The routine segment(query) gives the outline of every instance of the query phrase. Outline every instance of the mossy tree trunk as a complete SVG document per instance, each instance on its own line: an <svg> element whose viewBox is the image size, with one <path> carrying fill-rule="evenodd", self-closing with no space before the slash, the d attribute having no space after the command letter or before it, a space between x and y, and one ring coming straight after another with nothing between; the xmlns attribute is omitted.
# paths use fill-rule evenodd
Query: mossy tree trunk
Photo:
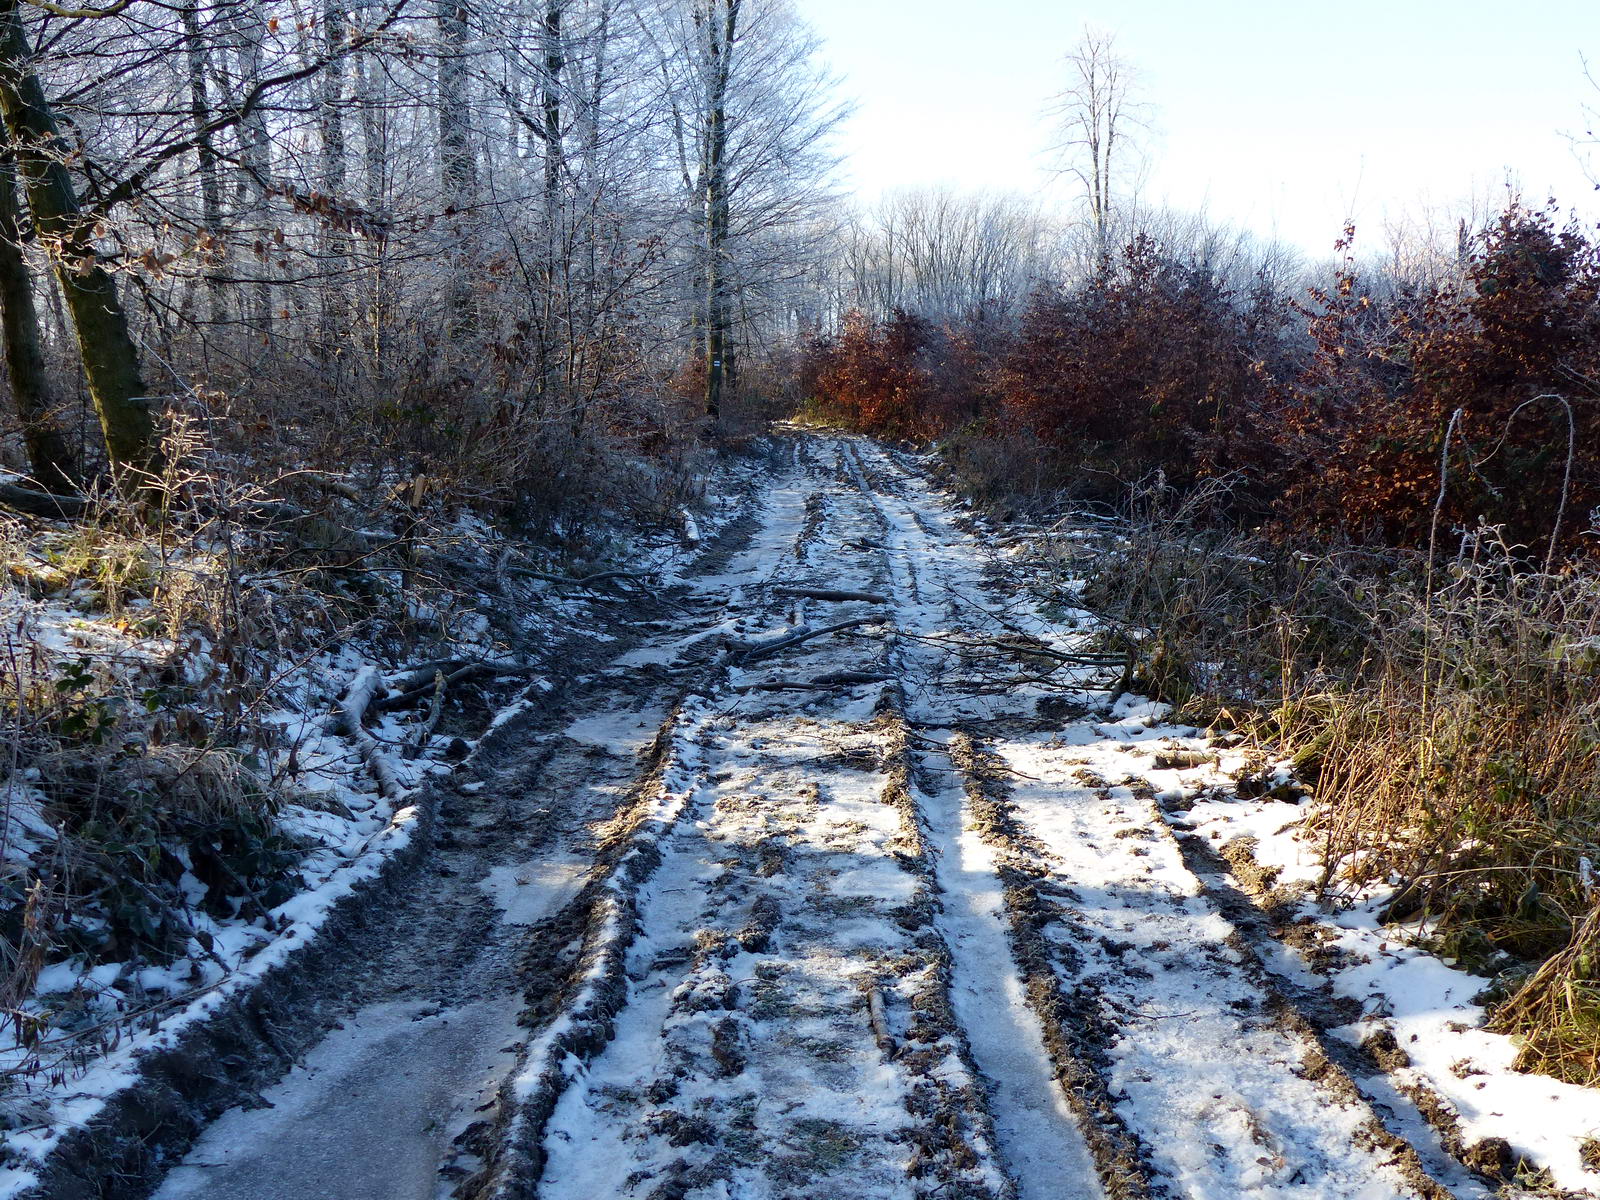
<svg viewBox="0 0 1600 1200"><path fill-rule="evenodd" d="M9 154L0 153L0 327L10 383L34 479L49 492L75 492L79 483L78 467L66 436L56 419L55 404L47 380L32 280L22 250L24 238L18 202L15 163Z"/></svg>
<svg viewBox="0 0 1600 1200"><path fill-rule="evenodd" d="M16 0L0 0L0 110L20 169L36 236L48 253L70 313L88 387L103 434L108 458L114 468L148 474L161 470L154 417L140 370L137 351L112 277L100 263L94 244L94 221L81 211L64 161L66 150L32 63L32 57Z"/></svg>

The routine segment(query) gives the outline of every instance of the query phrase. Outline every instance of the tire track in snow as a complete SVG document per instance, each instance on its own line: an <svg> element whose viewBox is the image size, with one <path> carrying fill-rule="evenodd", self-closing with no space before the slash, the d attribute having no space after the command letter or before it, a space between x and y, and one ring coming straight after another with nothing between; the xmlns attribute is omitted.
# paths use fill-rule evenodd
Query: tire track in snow
<svg viewBox="0 0 1600 1200"><path fill-rule="evenodd" d="M1029 1000L1030 983L1018 966L1028 947L1010 917L1000 863L975 827L960 787L947 782L907 790L914 821L925 839L941 899L937 923L952 957L948 1002L964 1030L972 1061L985 1082L998 1152L1020 1200L1066 1200L1105 1196L1121 1200L1150 1195L1136 1149L1118 1128L1108 1106L1087 1100L1094 1076L1072 1057L1060 1054L1060 1033L1050 1036ZM912 508L908 520L890 516L880 494L891 477L878 463L870 480L853 447L847 449L850 476L874 510L882 534L884 571L894 581L899 628L914 634L930 633L954 606L947 580L941 579L933 555L918 555L905 536L929 537L929 527ZM917 676L918 647L902 644L891 653L902 681ZM918 757L932 781L953 772L948 753L941 763L925 750ZM944 595L930 598L918 571L918 563L935 568L933 584Z"/></svg>
<svg viewBox="0 0 1600 1200"><path fill-rule="evenodd" d="M1041 969L1034 997L1068 1015L1061 1027L1099 1077L1099 1088L1140 1146L1159 1195L1169 1182L1177 1195L1194 1197L1279 1196L1383 1198L1408 1195L1444 1200L1451 1195L1420 1170L1409 1145L1391 1135L1311 1037L1287 1015L1237 948L1231 927L1177 879L1151 880L1126 860L1150 857L1145 827L1123 823L1118 829L1075 822L1064 832L1073 789L1047 774L1039 783L1017 782L1017 763L958 734L954 749L975 804L989 807L986 835L1029 883L1007 893L1020 926L1030 927Z"/></svg>
<svg viewBox="0 0 1600 1200"><path fill-rule="evenodd" d="M1365 1045L1357 1047L1336 1037L1329 1029L1348 1022L1337 1015L1338 1003L1327 983L1307 983L1308 972L1301 967L1253 890L1207 840L1172 828L1160 808L1151 804L1156 827L1172 838L1188 867L1235 929L1234 944L1282 1019L1321 1049L1341 1091L1346 1089L1371 1104L1378 1124L1373 1136L1392 1146L1399 1162L1429 1200L1449 1200L1450 1196L1487 1198L1491 1189L1466 1165L1473 1149L1464 1141L1449 1109L1438 1098L1392 1078Z"/></svg>
<svg viewBox="0 0 1600 1200"><path fill-rule="evenodd" d="M1016 966L1015 936L997 855L977 830L962 789L947 782L919 792L917 804L926 827L942 898L939 926L952 952L951 1004L971 1047L971 1055L987 1083L1000 1156L1022 1200L1087 1200L1109 1194L1099 1179L1123 1181L1112 1165L1118 1155L1110 1135L1085 1140L1078 1119L1098 1117L1079 1101L1085 1092L1072 1085L1086 1076L1076 1063L1059 1065L1047 1046L1046 1034L1028 999L1028 987ZM1114 1197L1140 1194L1125 1185L1109 1193ZM925 752L921 761L934 772L941 765ZM1098 1173L1095 1160L1108 1164L1108 1171Z"/></svg>
<svg viewBox="0 0 1600 1200"><path fill-rule="evenodd" d="M900 797L906 770L892 715L879 712L873 691L853 688L813 695L727 698L776 671L859 669L862 650L877 657L877 642L841 640L807 642L757 670L732 669L684 736L700 755L697 782L650 877L640 881L629 903L639 922L611 976L621 989L603 1047L589 1048L583 1069L562 1059L565 1081L543 1124L541 1175L530 1174L534 1156L508 1175L538 1179L537 1194L548 1200L606 1195L669 1198L692 1196L933 1196L996 1200L1011 1194L988 1145L988 1120L945 997L948 958L934 926L925 857ZM834 572L822 581L856 588L879 582L870 556L849 552L850 536L874 531L859 493L833 488L777 500L801 527L764 583L801 568ZM769 605L733 624L736 634L774 613ZM817 605L795 600L783 613L802 622Z"/></svg>
<svg viewBox="0 0 1600 1200"><path fill-rule="evenodd" d="M1060 1099L1051 1092L1048 1072L1040 1072L1025 1012L1000 993L1006 977L1004 961L985 954L996 931L984 926L984 895L964 887L941 821L929 819L926 785L918 779L921 756L914 752L903 711L904 698L897 683L886 686L878 705L888 738L885 801L897 810L920 877L918 900L929 932L922 945L933 967L924 986L910 1000L910 1012L926 1017L933 1033L912 1029L913 1041L937 1040L945 1046L947 1062L929 1065L940 1109L973 1127L967 1138L991 1148L1004 1168L1007 1194L1018 1200L1089 1200L1098 1196L1093 1170L1070 1121L1052 1120Z"/></svg>
<svg viewBox="0 0 1600 1200"><path fill-rule="evenodd" d="M1028 1047L1029 1077L1019 1078L1003 1043L979 1045L996 1053L978 1058L978 1067L989 1079L1003 1158L1020 1189L1051 1195L1050 1157L1091 1165L1078 1175L1085 1194L1101 1193L1115 1200L1132 1200L1164 1194L1152 1186L1143 1144L1127 1128L1085 1052L1081 1017L1065 1005L1048 971L1049 956L1030 917L1037 905L1030 881L998 853L984 829L994 819L946 749L947 770L958 782L944 789L943 804L924 802L923 817L941 844L940 874L951 897L952 922L973 921L991 939L981 950L954 930L951 939L970 958L963 976L978 988L969 1012L1008 1011L1014 1037ZM899 480L884 458L875 460L872 482L850 447L851 475L876 510L884 536L886 571L900 583L916 583L916 563L932 568L931 597L921 588L906 588L914 602L896 604L900 630L920 639L937 635L971 610L960 603L967 593L949 580L951 563L928 544L956 550L957 538L931 536L929 519L899 493ZM904 675L934 681L943 676L942 649L913 641L896 649ZM920 697L920 706L932 724L954 724L953 705L931 681ZM1018 992L1027 1002L1021 1013L1007 1005ZM1063 1106L1076 1120L1049 1121ZM976 878L961 869L966 861L981 865ZM900 511L891 513L885 501L892 501Z"/></svg>
<svg viewBox="0 0 1600 1200"><path fill-rule="evenodd" d="M706 716L711 680L686 687L652 743L627 801L605 831L588 882L562 910L531 935L522 970L531 980L524 1020L536 1030L500 1091L496 1113L466 1145L481 1164L454 1192L467 1200L520 1200L535 1196L547 1162L548 1126L564 1096L590 1062L605 1052L614 1037L617 1019L629 1003L628 958L643 929L642 893L665 858L674 853L678 822L699 798L706 778L693 740ZM726 590L729 610L741 605L746 587L762 588L787 550L800 555L813 530L811 497L793 486L806 478L800 445L796 444L794 466L762 499L757 530L721 571L695 580L696 591ZM740 629L741 618L726 615L719 625L672 643L681 658L705 655L719 629ZM626 655L618 661L647 667L663 661L655 651Z"/></svg>
<svg viewBox="0 0 1600 1200"><path fill-rule="evenodd" d="M1110 1031L1088 995L1062 988L1055 969L1061 950L1046 934L1047 893L1062 889L1017 821L1015 812L996 787L996 774L967 734L958 731L950 737L948 755L964 796L966 820L993 862L1012 955L1060 1090L1076 1115L1107 1195L1115 1200L1170 1196L1170 1190L1158 1180L1150 1144L1129 1124L1105 1075Z"/></svg>
<svg viewBox="0 0 1600 1200"><path fill-rule="evenodd" d="M1206 1197L1283 1196L1378 1200L1414 1194L1438 1199L1452 1194L1423 1171L1410 1145L1382 1125L1364 1098L1264 988L1230 938L1233 932L1180 860L1149 867L1153 848L1127 840L1149 832L1118 817L1116 796L1086 789L1065 770L1008 788L1006 776L1039 776L1044 737L1004 737L989 752L958 735L950 740L977 823L999 862L1014 948L1051 1050L1111 1194ZM924 587L949 599L946 620L957 626L972 619L972 605L959 602L981 592L981 567L922 488L881 451L869 451L871 463L854 471L862 486L877 491L891 533L886 556L939 565ZM1017 704L1020 696L991 705L983 725L1037 729L1042 722ZM928 725L958 725L949 713L964 705L934 692L921 705ZM926 604L902 613L902 625L921 635L935 634L937 615ZM1064 741L1092 742L1100 731L1086 724L1057 731ZM938 647L924 645L919 657L936 658Z"/></svg>
<svg viewBox="0 0 1600 1200"><path fill-rule="evenodd" d="M637 784L631 811L620 817L597 857L596 874L560 915L534 933L525 970L535 974L530 1017L543 1026L522 1052L520 1065L501 1088L499 1126L485 1142L486 1166L460 1189L465 1197L517 1200L533 1195L533 1184L544 1167L543 1134L550 1115L587 1060L602 1050L611 1037L614 1021L626 1002L623 973L628 952L640 930L639 893L667 854L677 822L691 803L701 782L699 756L682 739L682 726L699 714L681 709L671 715L655 739L644 778ZM581 926L578 952L564 965L573 925Z"/></svg>

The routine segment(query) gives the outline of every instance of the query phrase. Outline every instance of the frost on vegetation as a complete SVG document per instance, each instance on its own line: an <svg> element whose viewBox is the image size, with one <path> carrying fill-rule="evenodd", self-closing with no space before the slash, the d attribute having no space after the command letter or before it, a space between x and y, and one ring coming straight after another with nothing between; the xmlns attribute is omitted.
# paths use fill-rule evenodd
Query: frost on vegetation
<svg viewBox="0 0 1600 1200"><path fill-rule="evenodd" d="M497 698L550 685L524 666L498 683L492 670L450 685L437 711L425 701L438 675L478 662L496 668L548 653L605 616L620 598L577 594L506 570L524 561L560 577L574 572L497 532L480 516L433 507L407 511L408 533L397 539L372 512L324 498L316 514L273 500L273 518L193 510L153 529L107 508L83 523L5 519L0 525L0 719L7 725L0 768L0 1007L6 1015L0 1059L0 1166L24 1170L59 1134L70 1095L97 1096L114 1088L130 1052L183 1013L203 1011L223 989L266 968L313 931L333 901L409 835L405 794L486 729L524 709ZM662 571L690 552L676 533L633 533L630 551ZM337 718L348 685L365 670L381 672L358 732ZM382 704L411 688L425 693L415 704Z"/></svg>

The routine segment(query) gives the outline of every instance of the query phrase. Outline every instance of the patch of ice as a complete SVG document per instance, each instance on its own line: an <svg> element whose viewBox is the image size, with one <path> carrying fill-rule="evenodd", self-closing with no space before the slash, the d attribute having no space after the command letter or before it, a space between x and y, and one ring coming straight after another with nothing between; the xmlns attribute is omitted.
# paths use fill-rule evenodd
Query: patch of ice
<svg viewBox="0 0 1600 1200"><path fill-rule="evenodd" d="M577 893L592 864L587 860L572 858L559 860L542 860L524 865L507 865L494 868L478 885L503 913L503 919L507 924L533 926L552 917Z"/></svg>

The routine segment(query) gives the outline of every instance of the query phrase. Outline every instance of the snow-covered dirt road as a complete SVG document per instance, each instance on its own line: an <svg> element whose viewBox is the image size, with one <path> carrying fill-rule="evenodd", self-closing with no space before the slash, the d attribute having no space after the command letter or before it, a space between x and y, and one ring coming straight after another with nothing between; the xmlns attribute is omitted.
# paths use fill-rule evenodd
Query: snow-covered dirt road
<svg viewBox="0 0 1600 1200"><path fill-rule="evenodd" d="M1477 1197L1493 1193L1449 1156L1409 1102L1358 1072L1307 1003L1266 967L1260 928L1240 926L1240 896L1184 849L1160 803L1206 755L1197 730L1160 726L1157 706L1113 693L1118 673L1091 653L1093 622L1082 612L1038 610L1001 576L998 553L937 494L911 461L864 440L809 438L787 443L760 504L622 654L533 718L515 752L476 765L445 791L438 843L410 891L385 914L380 950L329 1007L338 1024L256 1103L216 1121L155 1195L273 1200L431 1200L445 1196L597 1200L1190 1197Z"/></svg>

